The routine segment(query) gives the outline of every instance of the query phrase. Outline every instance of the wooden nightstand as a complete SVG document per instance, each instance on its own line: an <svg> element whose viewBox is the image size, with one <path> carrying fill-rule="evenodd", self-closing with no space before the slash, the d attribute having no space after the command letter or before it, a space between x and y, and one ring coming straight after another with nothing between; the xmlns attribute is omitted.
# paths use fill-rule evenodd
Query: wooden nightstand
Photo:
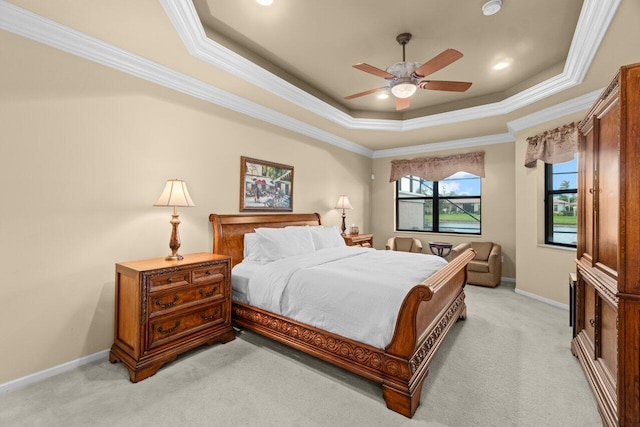
<svg viewBox="0 0 640 427"><path fill-rule="evenodd" d="M356 246L369 247L373 247L373 234L362 234L352 235L348 234L342 236L348 246Z"/></svg>
<svg viewBox="0 0 640 427"><path fill-rule="evenodd" d="M162 365L175 359L177 355L205 343L233 341L235 334L231 325L231 299L230 256L207 253L187 254L181 261L168 261L162 258L120 263L116 264L114 344L111 349L109 359L113 363L120 361L127 367L131 382L137 382L155 374Z"/></svg>

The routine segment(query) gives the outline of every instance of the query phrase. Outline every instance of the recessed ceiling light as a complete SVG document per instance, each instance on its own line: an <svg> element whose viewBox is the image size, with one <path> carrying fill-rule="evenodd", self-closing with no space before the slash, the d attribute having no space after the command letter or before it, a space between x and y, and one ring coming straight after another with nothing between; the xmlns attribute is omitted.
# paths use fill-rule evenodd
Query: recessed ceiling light
<svg viewBox="0 0 640 427"><path fill-rule="evenodd" d="M493 66L494 71L495 70L501 70L507 68L510 64L510 62L508 61L501 61L497 63Z"/></svg>
<svg viewBox="0 0 640 427"><path fill-rule="evenodd" d="M379 93L377 96L377 98L382 100L384 99L388 99L389 97L387 91L386 91Z"/></svg>
<svg viewBox="0 0 640 427"><path fill-rule="evenodd" d="M482 7L482 11L485 16L488 16L496 14L501 9L502 5L502 0L488 0Z"/></svg>
<svg viewBox="0 0 640 427"><path fill-rule="evenodd" d="M273 2L273 0L256 0L257 3L263 6L267 6L272 4Z"/></svg>

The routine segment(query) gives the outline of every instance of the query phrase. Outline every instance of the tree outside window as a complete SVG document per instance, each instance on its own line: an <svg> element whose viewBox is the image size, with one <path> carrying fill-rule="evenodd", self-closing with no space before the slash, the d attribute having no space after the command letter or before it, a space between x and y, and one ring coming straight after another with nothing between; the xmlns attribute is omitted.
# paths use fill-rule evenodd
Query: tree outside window
<svg viewBox="0 0 640 427"><path fill-rule="evenodd" d="M480 177L463 172L459 172L441 181L430 181L414 176L406 176L397 182L396 189L396 229L402 231L414 231L446 233L481 234L481 181Z"/></svg>
<svg viewBox="0 0 640 427"><path fill-rule="evenodd" d="M545 165L545 244L572 247L576 247L577 237L577 155L573 160L563 163Z"/></svg>

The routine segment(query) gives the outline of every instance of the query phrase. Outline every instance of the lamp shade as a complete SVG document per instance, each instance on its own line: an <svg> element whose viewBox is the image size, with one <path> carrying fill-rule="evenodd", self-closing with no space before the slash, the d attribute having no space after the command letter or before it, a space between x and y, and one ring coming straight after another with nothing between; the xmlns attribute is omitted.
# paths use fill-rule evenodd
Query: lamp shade
<svg viewBox="0 0 640 427"><path fill-rule="evenodd" d="M154 204L154 206L191 207L195 205L190 196L185 182L177 179L172 179L167 181L165 188L159 198Z"/></svg>
<svg viewBox="0 0 640 427"><path fill-rule="evenodd" d="M406 81L404 82L400 82L391 87L391 91L396 98L409 98L415 93L417 88L415 84L410 81Z"/></svg>
<svg viewBox="0 0 640 427"><path fill-rule="evenodd" d="M344 195L340 195L335 207L337 209L353 209L350 203L348 196Z"/></svg>

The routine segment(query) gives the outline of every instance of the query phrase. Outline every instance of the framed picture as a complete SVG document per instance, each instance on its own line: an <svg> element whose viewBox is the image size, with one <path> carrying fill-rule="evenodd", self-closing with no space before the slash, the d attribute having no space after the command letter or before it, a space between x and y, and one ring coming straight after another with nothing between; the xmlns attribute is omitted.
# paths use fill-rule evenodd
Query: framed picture
<svg viewBox="0 0 640 427"><path fill-rule="evenodd" d="M240 211L293 211L293 186L294 168L290 166L241 156L240 199Z"/></svg>

